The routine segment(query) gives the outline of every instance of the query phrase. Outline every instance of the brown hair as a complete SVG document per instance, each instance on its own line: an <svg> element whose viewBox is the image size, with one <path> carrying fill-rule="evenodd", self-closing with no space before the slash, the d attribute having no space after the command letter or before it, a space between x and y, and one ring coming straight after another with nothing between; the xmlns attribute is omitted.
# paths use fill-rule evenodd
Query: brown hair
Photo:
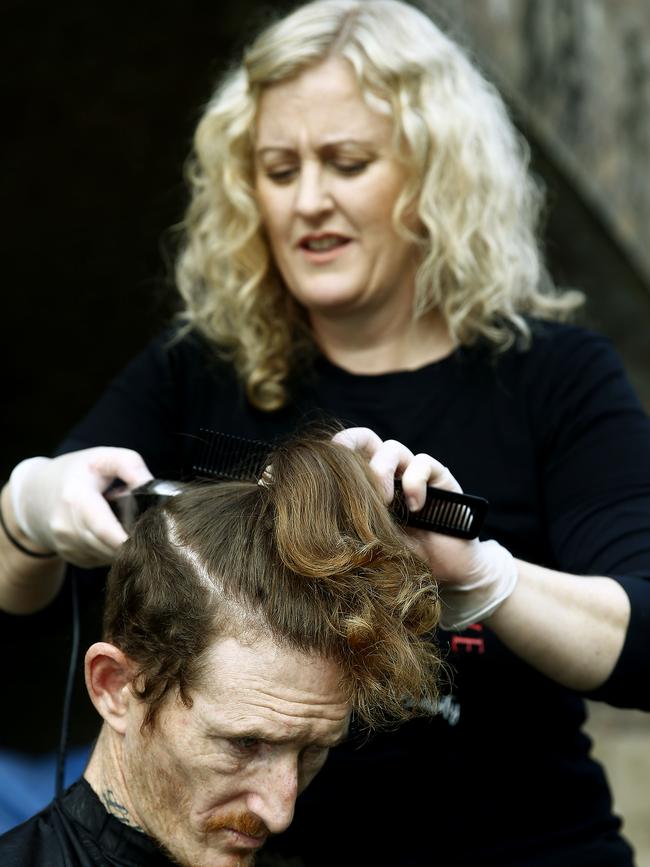
<svg viewBox="0 0 650 867"><path fill-rule="evenodd" d="M175 691L186 705L191 707L191 690L200 685L205 654L217 636L268 633L278 644L331 658L341 666L342 685L359 720L370 727L406 719L436 700L440 658L430 637L440 617L436 584L426 565L413 554L383 502L364 459L330 440L304 439L272 452L272 478L268 484L229 482L194 485L143 516L129 540L122 546L109 574L104 623L105 639L119 647L138 667L132 689L148 705L144 725L151 725L166 696Z"/></svg>

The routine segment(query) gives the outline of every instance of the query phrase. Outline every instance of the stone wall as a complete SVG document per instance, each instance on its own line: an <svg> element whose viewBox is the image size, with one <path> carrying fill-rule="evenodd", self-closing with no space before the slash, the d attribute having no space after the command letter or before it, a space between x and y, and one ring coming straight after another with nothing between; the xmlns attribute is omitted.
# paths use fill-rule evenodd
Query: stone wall
<svg viewBox="0 0 650 867"><path fill-rule="evenodd" d="M646 0L443 0L437 5L473 47L478 58L539 137L545 141L585 195L623 244L650 284L650 3Z"/></svg>
<svg viewBox="0 0 650 867"><path fill-rule="evenodd" d="M650 145L650 2L643 0L411 0L426 11L466 48L504 95L514 119L532 145L533 169L545 182L550 193L544 241L551 272L558 284L583 289L588 301L580 321L608 335L624 359L629 374L646 408L650 411Z"/></svg>

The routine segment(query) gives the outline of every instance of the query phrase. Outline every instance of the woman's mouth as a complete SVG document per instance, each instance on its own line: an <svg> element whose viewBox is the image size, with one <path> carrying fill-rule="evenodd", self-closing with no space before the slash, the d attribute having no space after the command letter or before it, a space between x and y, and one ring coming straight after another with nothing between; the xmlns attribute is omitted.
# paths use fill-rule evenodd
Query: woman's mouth
<svg viewBox="0 0 650 867"><path fill-rule="evenodd" d="M329 261L334 258L350 244L351 239L345 236L328 233L304 236L300 241L298 246L305 254L310 261L317 262L324 262Z"/></svg>
<svg viewBox="0 0 650 867"><path fill-rule="evenodd" d="M316 252L327 251L346 243L348 243L348 239L343 236L332 234L325 234L316 236L307 236L300 241L300 246L304 249Z"/></svg>

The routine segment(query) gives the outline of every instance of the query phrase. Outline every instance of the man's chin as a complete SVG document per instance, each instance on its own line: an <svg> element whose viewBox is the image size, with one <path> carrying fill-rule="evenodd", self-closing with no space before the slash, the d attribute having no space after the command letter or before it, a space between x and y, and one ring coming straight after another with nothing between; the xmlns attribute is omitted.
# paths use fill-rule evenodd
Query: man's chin
<svg viewBox="0 0 650 867"><path fill-rule="evenodd" d="M255 864L259 849L226 847L222 840L212 846L200 846L192 847L192 852L186 849L182 851L172 844L171 846L158 843L172 861L180 867L251 867Z"/></svg>

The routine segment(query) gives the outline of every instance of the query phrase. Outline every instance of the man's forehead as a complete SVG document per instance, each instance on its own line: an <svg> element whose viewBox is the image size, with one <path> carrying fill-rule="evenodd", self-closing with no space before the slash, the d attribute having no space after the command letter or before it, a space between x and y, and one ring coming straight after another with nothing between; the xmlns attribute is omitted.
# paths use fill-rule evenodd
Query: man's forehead
<svg viewBox="0 0 650 867"><path fill-rule="evenodd" d="M256 729L270 739L292 739L338 733L348 723L349 707L341 686L341 669L335 662L318 654L309 654L277 644L269 638L261 637L245 644L234 638L223 638L215 642L209 651L202 687L195 697L196 709L207 723L211 718L220 729L231 728L234 734L244 728Z"/></svg>

